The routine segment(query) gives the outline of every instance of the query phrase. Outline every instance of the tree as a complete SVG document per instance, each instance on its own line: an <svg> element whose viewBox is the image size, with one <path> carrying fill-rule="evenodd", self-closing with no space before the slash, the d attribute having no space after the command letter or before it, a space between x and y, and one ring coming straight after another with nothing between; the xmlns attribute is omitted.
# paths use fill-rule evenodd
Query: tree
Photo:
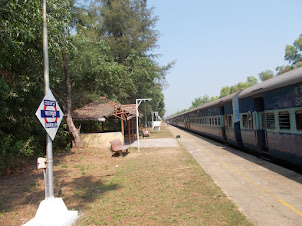
<svg viewBox="0 0 302 226"><path fill-rule="evenodd" d="M250 86L252 86L258 83L257 77L256 79L254 76L248 76L247 79L248 88Z"/></svg>
<svg viewBox="0 0 302 226"><path fill-rule="evenodd" d="M300 67L301 65L302 67L302 33L295 41L293 45L287 45L285 49L285 60L289 61L292 65Z"/></svg>
<svg viewBox="0 0 302 226"><path fill-rule="evenodd" d="M229 86L224 86L226 87L222 87L220 93L220 97L222 97L230 95L231 89Z"/></svg>
<svg viewBox="0 0 302 226"><path fill-rule="evenodd" d="M153 9L147 9L147 0L101 0L102 5L101 14L103 21L102 32L111 49L116 61L124 64L125 60L131 55L134 49L139 56L144 56L156 46L158 32L153 29L157 20L157 17L152 17L152 13Z"/></svg>
<svg viewBox="0 0 302 226"><path fill-rule="evenodd" d="M205 95L202 97L195 98L193 102L192 103L191 108L195 108L199 106L203 105L210 102L210 99L208 95Z"/></svg>
<svg viewBox="0 0 302 226"><path fill-rule="evenodd" d="M265 81L274 77L274 72L270 70L265 70L267 71L264 71L260 73L259 72L259 77L261 81Z"/></svg>
<svg viewBox="0 0 302 226"><path fill-rule="evenodd" d="M277 71L276 76L277 76L290 71L295 69L295 66L291 65L287 65L285 66L277 66L276 69L276 73Z"/></svg>
<svg viewBox="0 0 302 226"><path fill-rule="evenodd" d="M1 100L4 100L5 106L4 124L1 125L0 149L0 169L7 169L12 168L17 164L23 164L26 158L34 154L37 155L44 152L44 146L45 138L43 130L38 121L34 115L34 106L39 106L40 102L43 97L43 70L42 37L42 16L41 1L37 0L30 1L0 1L0 62L1 86L5 87L5 91L1 93ZM52 88L56 91L60 91L59 89L62 78L62 62L57 59L61 59L61 48L66 39L65 36L69 31L68 24L71 17L71 11L72 1L55 0L49 0L47 5L48 17L50 69L50 75ZM62 129L61 127L58 134Z"/></svg>
<svg viewBox="0 0 302 226"><path fill-rule="evenodd" d="M141 0L101 0L92 2L90 6L84 9L79 9L76 14L77 16L76 23L77 34L73 37L73 41L76 51L70 59L71 68L76 88L81 94L80 99L91 94L99 96L102 95L110 99L124 103L135 103L136 98L148 97L152 98L152 104L155 109L161 108L159 113L161 117L165 111L164 106L163 89L166 85L165 75L169 69L173 66L173 62L167 65L163 66L158 65L153 56L147 54L155 47L157 40L157 31L152 29L156 21L156 17L152 17L152 9L148 9L145 1ZM82 95L85 89L87 95Z"/></svg>
<svg viewBox="0 0 302 226"><path fill-rule="evenodd" d="M70 73L68 64L67 55L65 52L62 52L62 59L64 67L65 78L66 88L66 122L70 132L73 138L73 145L74 147L78 147L81 145L81 141L79 132L75 126L73 121L72 118L72 103L71 84Z"/></svg>

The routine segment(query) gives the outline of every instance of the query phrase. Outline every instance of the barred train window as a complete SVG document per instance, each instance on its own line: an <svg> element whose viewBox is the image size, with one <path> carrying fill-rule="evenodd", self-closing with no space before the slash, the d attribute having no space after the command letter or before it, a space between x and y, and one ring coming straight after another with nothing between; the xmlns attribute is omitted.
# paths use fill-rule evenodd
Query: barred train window
<svg viewBox="0 0 302 226"><path fill-rule="evenodd" d="M290 129L290 121L289 112L279 112L279 125L280 129Z"/></svg>
<svg viewBox="0 0 302 226"><path fill-rule="evenodd" d="M267 129L275 129L275 120L274 113L266 113L266 125Z"/></svg>
<svg viewBox="0 0 302 226"><path fill-rule="evenodd" d="M218 118L218 125L220 126L221 125L220 116Z"/></svg>
<svg viewBox="0 0 302 226"><path fill-rule="evenodd" d="M217 117L215 117L214 121L215 119L215 125L217 125Z"/></svg>
<svg viewBox="0 0 302 226"><path fill-rule="evenodd" d="M296 111L295 114L296 122L296 126L297 130L302 130L302 111L300 110L301 111Z"/></svg>
<svg viewBox="0 0 302 226"><path fill-rule="evenodd" d="M245 115L242 115L242 127L247 128L248 128L248 119L247 114L243 114Z"/></svg>

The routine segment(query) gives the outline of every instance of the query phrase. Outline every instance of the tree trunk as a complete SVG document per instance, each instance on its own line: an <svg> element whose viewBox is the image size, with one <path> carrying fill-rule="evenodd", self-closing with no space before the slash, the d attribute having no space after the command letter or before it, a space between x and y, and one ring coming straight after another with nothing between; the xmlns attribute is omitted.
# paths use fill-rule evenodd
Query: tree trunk
<svg viewBox="0 0 302 226"><path fill-rule="evenodd" d="M73 142L72 143L73 147L80 147L81 143L80 135L79 131L76 127L73 122L72 115L72 103L71 86L71 82L70 77L68 64L66 52L62 52L62 56L64 67L65 79L67 92L66 103L66 120L69 131L71 134L73 138Z"/></svg>

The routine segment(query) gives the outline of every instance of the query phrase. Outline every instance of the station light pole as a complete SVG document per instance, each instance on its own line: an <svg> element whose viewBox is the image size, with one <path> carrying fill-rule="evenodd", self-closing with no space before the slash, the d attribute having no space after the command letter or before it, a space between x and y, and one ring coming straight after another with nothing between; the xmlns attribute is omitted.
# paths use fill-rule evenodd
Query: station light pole
<svg viewBox="0 0 302 226"><path fill-rule="evenodd" d="M139 113L138 108L142 101L150 101L153 99L149 98L145 98L147 99L136 99L136 125L137 141L137 145L138 151L140 151L139 140L139 134L138 119Z"/></svg>
<svg viewBox="0 0 302 226"><path fill-rule="evenodd" d="M46 199L50 198L54 198L53 177L53 154L52 141L49 135L46 132L46 143L47 165L47 170L44 170L46 188L45 186L45 193ZM47 91L48 91L50 86L49 83L49 68L48 47L48 37L47 32L46 11L46 0L43 0L42 8L43 16L43 48L44 70L44 94L46 95Z"/></svg>

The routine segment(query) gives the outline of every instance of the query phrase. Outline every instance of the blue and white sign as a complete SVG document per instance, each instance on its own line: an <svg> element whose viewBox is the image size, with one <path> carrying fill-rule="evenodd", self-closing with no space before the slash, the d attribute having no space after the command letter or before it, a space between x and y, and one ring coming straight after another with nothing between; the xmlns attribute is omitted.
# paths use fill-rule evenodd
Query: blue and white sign
<svg viewBox="0 0 302 226"><path fill-rule="evenodd" d="M50 89L49 89L36 112L36 115L39 120L46 131L53 141L59 127L61 121L63 117L63 113L53 95Z"/></svg>

